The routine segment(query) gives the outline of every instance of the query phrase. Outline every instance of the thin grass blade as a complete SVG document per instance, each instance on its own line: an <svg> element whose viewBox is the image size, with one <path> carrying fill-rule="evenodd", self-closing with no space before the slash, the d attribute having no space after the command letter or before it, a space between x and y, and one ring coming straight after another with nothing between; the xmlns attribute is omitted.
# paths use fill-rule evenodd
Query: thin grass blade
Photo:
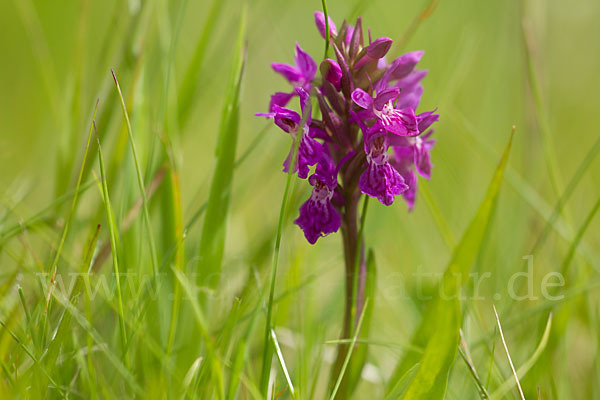
<svg viewBox="0 0 600 400"><path fill-rule="evenodd" d="M522 379L536 362L547 345L550 337L552 322L552 313L550 313L543 333L539 343L531 357L520 367L515 371L514 371L516 379L508 379L494 392L489 396L490 400L497 400L501 399L518 383L518 379ZM499 329L503 339L503 334L498 320Z"/></svg>
<svg viewBox="0 0 600 400"><path fill-rule="evenodd" d="M226 228L226 221L231 193L239 124L240 94L245 63L245 44L247 10L245 2L240 17L240 23L237 42L234 52L234 56L221 116L221 120L216 152L217 159L208 200L199 249L199 260L200 284L215 288L219 282L225 244Z"/></svg>

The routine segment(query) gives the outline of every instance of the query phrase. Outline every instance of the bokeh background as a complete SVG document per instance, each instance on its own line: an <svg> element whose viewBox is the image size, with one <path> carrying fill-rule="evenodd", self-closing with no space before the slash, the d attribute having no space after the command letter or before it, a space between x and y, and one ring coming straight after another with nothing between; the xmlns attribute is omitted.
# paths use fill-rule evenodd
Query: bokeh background
<svg viewBox="0 0 600 400"><path fill-rule="evenodd" d="M391 51L426 50L419 67L428 70L421 111L438 107L441 118L436 127L432 180L419 182L422 189L412 214L400 200L388 208L371 201L364 237L377 256L378 282L370 338L386 345L372 345L357 397L383 395L383 386L420 319L424 303L421 292L433 288L484 195L514 124L517 131L494 219L472 271L491 276L465 289L463 330L476 366L487 372L495 327L492 304L497 305L515 365L520 366L531 356L539 342L550 311L554 314L552 333L542 355L522 381L527 398L536 398L538 385L544 399L600 399L600 285L600 217L591 220L565 268L570 248L600 196L599 134L600 2L593 0L438 1L420 18L429 1L329 0L327 9L336 23L360 15L374 37L387 36L404 45ZM138 193L118 99L109 69L116 71L129 108L148 186L161 162L163 127L166 119L180 180L184 222L188 223L207 198L215 162L215 147L242 2L227 0L216 13L208 0L188 1L182 16L179 1L86 1L0 0L0 227L7 227L40 211L74 187L97 97L99 101L97 125L106 159L116 217L120 224ZM288 88L286 83L270 70L270 62L292 62L296 41L320 61L325 45L314 26L313 11L321 9L321 1L283 1L249 0L248 4L247 59L242 88L237 156L252 150L234 173L220 299L227 305L250 275L267 276L286 176L280 168L291 143L289 137L275 128L264 131L265 121L252 115L267 110L270 93ZM321 342L338 337L343 305L343 259L340 235L332 235L311 246L292 222L311 189L300 179L294 185L285 228L276 291L294 291L279 303L275 317L284 351L294 375L302 383L314 372L299 354L315 361L319 346L326 361L333 351ZM35 254L45 259L58 239L69 207L57 206L26 235L33 253L24 252L23 241L13 237L0 246L0 284L16 276L32 296L44 297L36 279ZM64 253L76 259L91 228L101 221L101 196L94 185L84 193ZM451 373L448 399L478 398L466 365L459 358ZM138 218L131 233L123 236L123 246L136 249L122 258L129 268L148 261L144 252L142 219ZM528 271L528 256L533 256L532 296L518 302L509 297L509 282L516 272ZM562 300L544 298L540 287L547 272L563 272L565 287L556 289ZM162 215L160 188L150 206L161 253L172 243L161 243L161 233L170 228ZM199 223L192 226L186 236L186 262L193 266L201 232ZM492 386L511 376L504 354L497 344ZM531 251L564 193L567 198L543 245ZM192 92L188 118L183 124L178 117L178 99L186 89ZM192 81L184 80L200 45L203 53ZM2 314L7 316L17 300L13 292L2 297ZM166 97L165 78L171 62L172 69ZM214 24L203 44L202 35L208 23Z"/></svg>

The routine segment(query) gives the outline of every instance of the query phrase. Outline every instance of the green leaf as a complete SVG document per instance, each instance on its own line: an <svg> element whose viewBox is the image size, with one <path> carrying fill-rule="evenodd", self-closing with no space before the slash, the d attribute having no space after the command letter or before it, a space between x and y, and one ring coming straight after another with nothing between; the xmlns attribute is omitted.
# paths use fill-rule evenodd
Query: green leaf
<svg viewBox="0 0 600 400"><path fill-rule="evenodd" d="M458 297L461 287L467 280L469 271L477 256L490 221L502 181L514 135L514 126L510 139L482 202L476 214L458 245L439 285L438 295L433 300L425 312L422 320L413 337L412 345L425 348L423 355L410 349L396 368L389 383L388 394L397 394L401 379L411 367L419 363L417 370L401 398L406 399L444 399L448 376L456 355L461 319Z"/></svg>
<svg viewBox="0 0 600 400"><path fill-rule="evenodd" d="M113 264L117 294L121 339L124 351L127 347L127 336L124 318L125 318L125 314L123 304L123 298L120 280L118 257L118 249L119 245L118 234L118 230L114 214L109 195L103 155L99 138L96 134L98 147L98 156L101 175L101 190L103 198L109 230ZM128 364L128 357L126 352L126 364Z"/></svg>
<svg viewBox="0 0 600 400"><path fill-rule="evenodd" d="M429 311L430 317L425 319L434 332L430 337L421 361L415 374L401 398L406 400L421 399L431 400L436 399L443 399L446 391L449 372L456 357L457 344L459 339L460 319L460 305L457 297L450 300L436 299L434 305Z"/></svg>
<svg viewBox="0 0 600 400"><path fill-rule="evenodd" d="M240 25L234 58L222 110L220 128L216 150L216 156L217 160L210 191L202 233L199 251L199 264L201 284L216 287L220 279L221 266L224 250L226 230L226 221L231 192L239 125L240 92L245 61L244 39L246 28L246 6L244 6L240 18Z"/></svg>
<svg viewBox="0 0 600 400"><path fill-rule="evenodd" d="M236 397L239 390L242 372L249 352L248 347L248 342L250 338L252 338L258 317L260 308L260 304L258 304L252 312L250 321L244 335L239 339L234 356L229 381L226 397L227 400L234 400Z"/></svg>

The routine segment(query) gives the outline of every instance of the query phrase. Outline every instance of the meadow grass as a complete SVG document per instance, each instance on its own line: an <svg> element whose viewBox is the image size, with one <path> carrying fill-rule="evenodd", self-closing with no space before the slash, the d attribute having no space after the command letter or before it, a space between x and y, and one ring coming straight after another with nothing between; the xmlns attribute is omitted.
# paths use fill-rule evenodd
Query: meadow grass
<svg viewBox="0 0 600 400"><path fill-rule="evenodd" d="M64 1L60 5L36 0L0 1L0 55L0 122L0 358L0 399L19 398L376 399L600 399L600 224L598 106L600 54L591 50L600 32L600 9L594 0L583 0L576 6L528 0L499 2L387 1L152 0ZM352 320L358 321L348 338L340 338L344 311L344 256L339 233L310 246L293 222L309 192L296 176L280 171L291 142L253 114L267 110L269 94L285 85L270 69L270 61L291 62L295 41L319 57L333 53L313 25L314 10L323 10L338 23L361 16L374 35L394 38L393 55L424 48L423 67L429 70L424 108L439 108L432 180L420 180L416 209L410 214L399 201L387 208L375 201L363 202L359 234L368 265L363 310L352 309ZM335 370L337 348L348 348Z"/></svg>

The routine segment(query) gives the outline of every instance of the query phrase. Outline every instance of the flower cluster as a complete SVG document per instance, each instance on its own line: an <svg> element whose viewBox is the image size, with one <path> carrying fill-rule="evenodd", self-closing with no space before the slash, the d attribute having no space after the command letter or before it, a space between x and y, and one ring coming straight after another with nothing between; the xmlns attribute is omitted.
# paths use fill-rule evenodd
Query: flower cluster
<svg viewBox="0 0 600 400"><path fill-rule="evenodd" d="M417 189L417 175L430 179L431 170L430 153L433 146L431 125L439 119L439 115L432 111L416 113L423 91L422 80L426 75L426 71L414 69L424 52L418 51L407 53L388 63L385 57L392 45L392 40L385 37L372 40L369 30L369 44L364 43L362 24L360 17L353 27L345 21L338 31L332 20L328 20L330 47L336 58L327 58L317 67L315 60L297 44L295 54L295 65L273 63L272 68L292 86L291 92L278 92L271 96L268 113L257 114L274 120L275 124L294 139L294 145L284 163L284 171L288 172L291 164L300 178L307 179L312 187L311 197L300 207L300 215L295 222L303 231L308 241L313 245L320 237L337 231L350 204L355 205L361 193L376 198L384 205L392 205L396 196L401 195L411 210L414 206ZM315 23L322 37L327 38L324 13L315 11ZM299 98L301 114L287 107L295 97ZM311 117L311 101L318 105L319 120ZM297 140L296 161L291 162Z"/></svg>

